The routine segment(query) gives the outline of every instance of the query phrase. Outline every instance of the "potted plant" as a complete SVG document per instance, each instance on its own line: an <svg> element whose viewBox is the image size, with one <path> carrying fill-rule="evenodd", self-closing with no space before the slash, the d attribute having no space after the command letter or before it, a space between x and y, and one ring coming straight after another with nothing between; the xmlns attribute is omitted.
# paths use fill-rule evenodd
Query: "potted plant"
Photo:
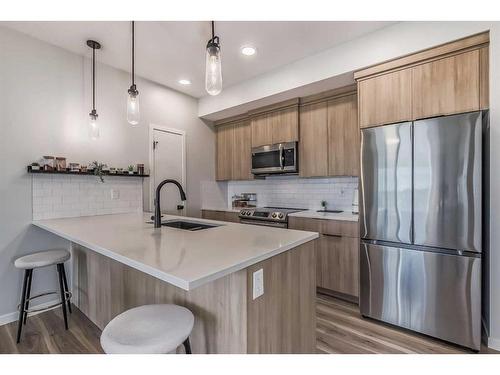
<svg viewBox="0 0 500 375"><path fill-rule="evenodd" d="M91 167L93 167L93 171L94 175L98 176L101 182L103 183L104 181L103 177L104 173L104 169L107 168L107 165L103 163L99 163L98 161L93 161L95 162L91 163Z"/></svg>
<svg viewBox="0 0 500 375"><path fill-rule="evenodd" d="M134 167L133 165L129 165L128 168L128 173L130 174L134 174Z"/></svg>

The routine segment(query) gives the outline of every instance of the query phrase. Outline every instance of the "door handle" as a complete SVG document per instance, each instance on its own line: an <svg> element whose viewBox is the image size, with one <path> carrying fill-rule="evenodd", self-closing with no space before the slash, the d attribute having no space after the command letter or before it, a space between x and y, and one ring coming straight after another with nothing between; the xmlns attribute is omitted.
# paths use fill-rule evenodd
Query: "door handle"
<svg viewBox="0 0 500 375"><path fill-rule="evenodd" d="M281 143L279 146L279 150L280 166L281 170L285 169L284 168L284 149Z"/></svg>

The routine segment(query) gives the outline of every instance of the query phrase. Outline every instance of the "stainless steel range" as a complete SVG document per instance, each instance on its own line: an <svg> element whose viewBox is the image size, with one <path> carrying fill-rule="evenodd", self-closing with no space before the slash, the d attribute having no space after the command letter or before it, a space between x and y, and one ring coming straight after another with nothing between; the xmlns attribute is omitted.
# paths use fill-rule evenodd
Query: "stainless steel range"
<svg viewBox="0 0 500 375"><path fill-rule="evenodd" d="M282 228L288 228L288 214L296 212L303 211L304 209L293 208L271 207L263 207L261 208L246 208L241 210L239 214L240 223L245 224L261 225L266 226L270 226Z"/></svg>

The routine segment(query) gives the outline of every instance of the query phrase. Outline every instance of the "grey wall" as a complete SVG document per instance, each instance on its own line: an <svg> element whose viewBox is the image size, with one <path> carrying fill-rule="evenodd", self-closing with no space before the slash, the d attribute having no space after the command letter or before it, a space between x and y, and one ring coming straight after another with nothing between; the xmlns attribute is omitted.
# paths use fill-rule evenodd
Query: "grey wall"
<svg viewBox="0 0 500 375"><path fill-rule="evenodd" d="M5 28L0 29L0 120L0 322L3 315L15 312L21 285L21 272L13 268L13 260L20 255L53 247L67 246L67 242L31 226L32 210L31 178L25 171L26 165L46 154L66 156L68 160L84 163L97 159L113 165L124 166L141 162L148 165L149 123L185 130L187 134L187 175L188 215L198 215L201 206L200 181L214 179L214 134L212 129L197 118L197 101L193 98L140 78L137 83L141 102L141 125L134 129L125 120L126 89L130 86L128 73L107 66L97 65L97 107L101 128L101 138L97 141L89 140L87 130L87 115L90 109L90 60ZM34 273L34 291L55 288L55 272L49 269ZM145 181L145 194L150 184Z"/></svg>

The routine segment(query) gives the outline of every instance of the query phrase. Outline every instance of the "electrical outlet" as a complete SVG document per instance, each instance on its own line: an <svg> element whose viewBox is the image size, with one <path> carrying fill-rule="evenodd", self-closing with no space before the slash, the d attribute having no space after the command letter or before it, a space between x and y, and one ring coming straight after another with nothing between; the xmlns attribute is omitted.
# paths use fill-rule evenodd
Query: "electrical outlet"
<svg viewBox="0 0 500 375"><path fill-rule="evenodd" d="M116 200L119 199L120 195L120 191L117 189L111 189L111 198L112 200Z"/></svg>
<svg viewBox="0 0 500 375"><path fill-rule="evenodd" d="M253 273L253 300L254 300L264 294L264 278L263 269L261 268Z"/></svg>

